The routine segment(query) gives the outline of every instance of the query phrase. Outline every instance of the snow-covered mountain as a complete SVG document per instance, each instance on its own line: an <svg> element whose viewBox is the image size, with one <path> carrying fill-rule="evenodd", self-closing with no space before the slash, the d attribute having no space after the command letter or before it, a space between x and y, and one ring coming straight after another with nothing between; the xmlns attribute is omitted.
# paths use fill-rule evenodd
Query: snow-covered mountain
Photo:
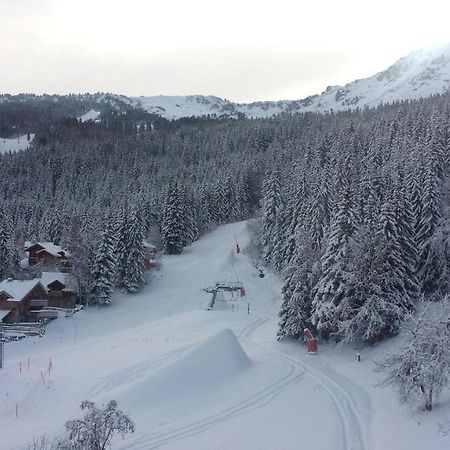
<svg viewBox="0 0 450 450"><path fill-rule="evenodd" d="M440 47L415 51L400 59L386 70L376 74L371 77L354 81L342 86L329 86L321 95L314 95L301 100L265 101L246 104L235 103L219 97L195 95L185 96L165 96L139 97L133 98L135 106L141 107L149 112L154 113L171 120L178 119L184 117L212 115L219 117L268 117L285 112L305 112L309 111L318 112L334 111L375 106L381 103L390 103L401 100L416 99L446 92L450 89L450 44Z"/></svg>

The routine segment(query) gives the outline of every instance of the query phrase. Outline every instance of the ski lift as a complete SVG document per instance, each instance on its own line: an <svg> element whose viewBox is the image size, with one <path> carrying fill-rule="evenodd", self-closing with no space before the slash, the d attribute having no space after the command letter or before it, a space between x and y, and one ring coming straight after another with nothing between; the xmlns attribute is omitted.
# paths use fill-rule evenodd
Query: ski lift
<svg viewBox="0 0 450 450"><path fill-rule="evenodd" d="M264 271L263 273L262 269L258 269L259 271L259 275L258 273L259 278L264 278L265 276Z"/></svg>

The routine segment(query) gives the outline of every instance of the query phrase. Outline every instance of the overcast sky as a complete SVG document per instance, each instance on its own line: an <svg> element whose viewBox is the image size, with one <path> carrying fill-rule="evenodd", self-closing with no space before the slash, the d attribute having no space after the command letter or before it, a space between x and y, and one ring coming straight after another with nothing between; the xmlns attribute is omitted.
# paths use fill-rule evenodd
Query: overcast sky
<svg viewBox="0 0 450 450"><path fill-rule="evenodd" d="M107 91L129 95L166 95L210 94L241 102L260 100L295 99L322 92L328 85L341 84L376 73L413 50L450 41L449 1L357 0L271 0L7 0L0 0L0 40L1 44L0 93L32 92L39 93L58 93Z"/></svg>

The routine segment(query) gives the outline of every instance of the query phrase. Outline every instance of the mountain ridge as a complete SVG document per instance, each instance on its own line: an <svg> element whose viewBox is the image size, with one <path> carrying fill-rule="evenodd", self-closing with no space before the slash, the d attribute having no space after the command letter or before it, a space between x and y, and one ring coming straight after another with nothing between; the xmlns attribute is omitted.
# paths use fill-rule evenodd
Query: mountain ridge
<svg viewBox="0 0 450 450"><path fill-rule="evenodd" d="M135 106L170 120L174 120L186 117L199 117L208 115L220 118L259 118L275 116L282 113L311 112L327 112L378 106L383 103L393 103L397 101L418 99L447 92L450 88L450 43L436 48L416 50L401 58L385 70L368 77L351 81L343 86L337 85L329 86L321 93L297 100L261 101L246 103L233 102L217 96L206 95L168 96L167 95L130 97Z"/></svg>

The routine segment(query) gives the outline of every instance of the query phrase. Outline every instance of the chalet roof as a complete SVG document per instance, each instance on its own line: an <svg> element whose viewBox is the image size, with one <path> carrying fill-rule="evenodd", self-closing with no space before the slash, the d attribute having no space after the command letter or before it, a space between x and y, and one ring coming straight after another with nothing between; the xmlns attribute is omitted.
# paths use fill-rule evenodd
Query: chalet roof
<svg viewBox="0 0 450 450"><path fill-rule="evenodd" d="M0 323L9 313L10 315L11 310L0 310Z"/></svg>
<svg viewBox="0 0 450 450"><path fill-rule="evenodd" d="M61 288L61 290L65 288L66 287L64 283L63 283L58 280L55 280L53 281L47 285L47 288L52 288L53 290L53 287L57 287Z"/></svg>
<svg viewBox="0 0 450 450"><path fill-rule="evenodd" d="M42 276L41 276L40 280L45 287L46 288L55 281L57 281L65 286L64 291L73 292L78 292L78 287L76 281L70 274L59 272L42 272Z"/></svg>
<svg viewBox="0 0 450 450"><path fill-rule="evenodd" d="M25 242L25 251L30 251L33 247L37 246L41 247L41 250L36 253L39 253L45 251L55 257L70 256L70 254L66 249L65 251L62 247L51 242L39 242L33 243L29 242Z"/></svg>
<svg viewBox="0 0 450 450"><path fill-rule="evenodd" d="M150 243L144 241L143 245L145 249L146 248L153 250L156 250L157 248L156 246Z"/></svg>
<svg viewBox="0 0 450 450"><path fill-rule="evenodd" d="M41 284L39 279L27 280L16 280L8 279L0 282L0 292L4 292L10 297L7 301L15 301L20 302L37 284Z"/></svg>

